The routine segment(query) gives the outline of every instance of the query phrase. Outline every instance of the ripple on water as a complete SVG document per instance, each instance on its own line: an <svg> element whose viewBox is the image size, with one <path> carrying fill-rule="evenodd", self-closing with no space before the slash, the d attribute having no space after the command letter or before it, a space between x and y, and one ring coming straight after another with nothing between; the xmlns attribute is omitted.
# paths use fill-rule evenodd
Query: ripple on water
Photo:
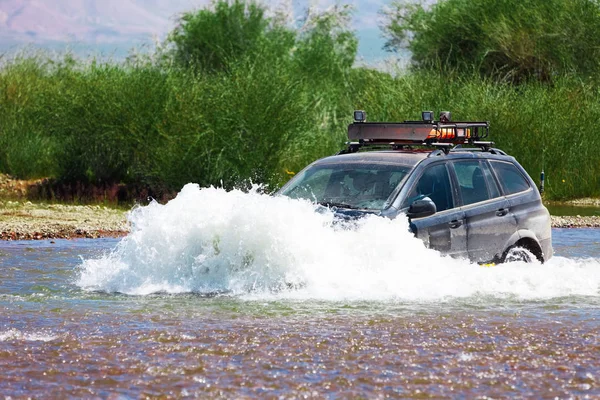
<svg viewBox="0 0 600 400"><path fill-rule="evenodd" d="M599 258L592 234L556 232L558 256L546 265L507 265L490 269L438 256L407 235L402 221L366 220L355 231L343 232L330 227L328 213L315 215L312 205L239 193L189 188L170 206L152 205L133 214L139 229L124 241L78 241L3 245L0 260L0 393L15 398L167 397L234 398L280 397L403 398L497 397L536 398L600 397ZM277 286L281 279L302 278L303 286ZM217 268L207 275L206 266Z"/></svg>
<svg viewBox="0 0 600 400"><path fill-rule="evenodd" d="M10 338L0 343L0 367L8 373L3 385L10 395L29 394L78 396L83 394L104 396L110 393L124 393L136 397L149 393L168 393L177 398L185 393L204 397L277 396L291 397L316 394L335 393L342 397L405 396L450 397L457 393L470 397L484 396L497 397L563 397L600 394L600 347L596 318L581 319L575 329L568 316L558 315L553 319L541 319L528 315L506 315L482 312L472 313L440 312L414 316L409 314L371 316L349 312L339 315L288 316L221 318L208 315L195 319L154 316L151 322L143 323L144 315L133 315L126 321L107 314L95 316L107 329L85 324L77 331L66 334L40 334L49 341L35 341L39 333L9 332Z"/></svg>

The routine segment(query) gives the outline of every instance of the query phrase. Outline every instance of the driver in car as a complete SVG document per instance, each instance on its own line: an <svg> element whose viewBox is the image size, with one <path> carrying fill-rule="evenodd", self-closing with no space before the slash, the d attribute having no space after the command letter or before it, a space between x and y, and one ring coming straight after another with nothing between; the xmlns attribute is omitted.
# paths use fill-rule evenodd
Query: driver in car
<svg viewBox="0 0 600 400"><path fill-rule="evenodd" d="M354 190L354 197L362 197L372 195L375 183L376 183L374 175L370 173L366 172L357 172L352 173L352 183Z"/></svg>

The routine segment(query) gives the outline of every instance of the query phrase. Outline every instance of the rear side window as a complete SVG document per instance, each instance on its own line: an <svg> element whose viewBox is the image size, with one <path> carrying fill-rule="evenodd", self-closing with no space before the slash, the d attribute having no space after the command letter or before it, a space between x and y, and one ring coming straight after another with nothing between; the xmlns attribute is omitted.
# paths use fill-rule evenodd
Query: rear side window
<svg viewBox="0 0 600 400"><path fill-rule="evenodd" d="M482 164L477 160L470 160L466 161L458 161L453 163L459 186L459 189L464 205L467 205L487 200L499 196L494 182L489 180L486 176L487 169L484 169ZM493 184L492 188L489 184Z"/></svg>
<svg viewBox="0 0 600 400"><path fill-rule="evenodd" d="M521 192L530 188L529 182L513 164L499 161L491 161L491 165L497 176L504 190L507 195Z"/></svg>

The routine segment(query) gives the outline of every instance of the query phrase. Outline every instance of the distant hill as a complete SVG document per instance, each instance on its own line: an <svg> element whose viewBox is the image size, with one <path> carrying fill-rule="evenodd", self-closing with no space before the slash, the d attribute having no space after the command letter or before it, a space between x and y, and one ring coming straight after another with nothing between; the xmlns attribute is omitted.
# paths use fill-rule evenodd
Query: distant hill
<svg viewBox="0 0 600 400"><path fill-rule="evenodd" d="M207 3L207 1L179 0L0 0L0 41L28 43L61 42L61 41L93 43L129 42L133 39L149 38L155 35L163 35L174 26L174 15L184 10L192 9Z"/></svg>
<svg viewBox="0 0 600 400"><path fill-rule="evenodd" d="M126 55L131 48L143 43L149 43L155 37L164 38L166 34L174 28L177 18L182 12L196 9L210 4L212 0L0 0L0 52L19 47L25 44L32 44L46 49L59 50L67 46L77 53L98 52L122 57ZM385 53L381 50L383 43L375 21L379 10L392 0L347 0L340 3L353 3L357 9L354 22L360 42L359 51L359 58L369 60L382 59ZM303 15L305 8L310 5L319 5L321 9L336 3L338 0L262 0L276 8L291 7L296 17Z"/></svg>

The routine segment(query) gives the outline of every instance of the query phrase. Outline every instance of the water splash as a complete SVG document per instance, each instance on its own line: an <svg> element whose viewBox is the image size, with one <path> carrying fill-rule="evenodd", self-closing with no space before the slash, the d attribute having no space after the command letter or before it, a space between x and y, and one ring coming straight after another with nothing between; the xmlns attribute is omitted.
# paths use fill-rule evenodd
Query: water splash
<svg viewBox="0 0 600 400"><path fill-rule="evenodd" d="M179 293L228 293L256 298L287 298L381 300L433 300L481 295L498 297L545 298L573 295L600 296L600 259L578 260L556 257L545 264L512 263L490 268L484 268L466 261L441 256L438 252L428 249L408 231L408 222L404 217L391 220L373 216L356 221L351 230L334 223L334 215L328 210L318 212L312 203L280 197L211 188L202 188L188 183L175 199L164 205L156 203L130 211L131 233L119 243L114 251L98 259L83 260L77 283L83 289L141 295L158 292Z"/></svg>

